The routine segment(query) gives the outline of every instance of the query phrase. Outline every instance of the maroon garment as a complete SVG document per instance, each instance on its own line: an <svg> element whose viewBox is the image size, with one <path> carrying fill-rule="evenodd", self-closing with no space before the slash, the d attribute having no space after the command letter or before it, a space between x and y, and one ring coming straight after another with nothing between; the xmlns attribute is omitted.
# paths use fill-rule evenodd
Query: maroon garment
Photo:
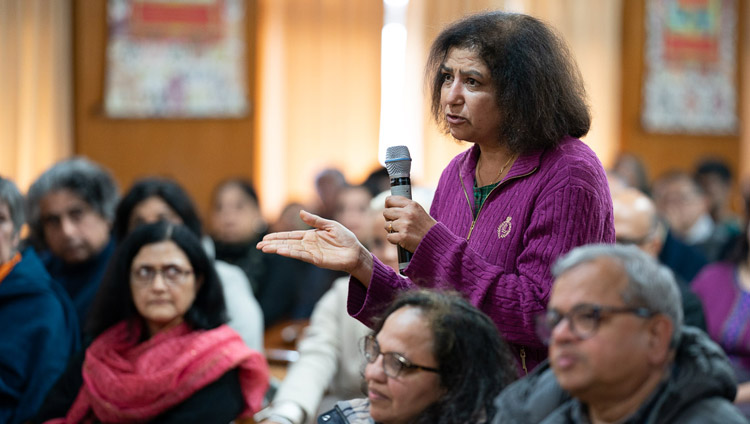
<svg viewBox="0 0 750 424"><path fill-rule="evenodd" d="M368 289L354 279L350 284L348 311L356 318L366 323L394 298L398 291L417 286L454 289L462 293L476 306L489 315L520 357L523 353L529 371L547 356L547 350L535 334L535 316L545 310L553 280L549 269L557 258L577 246L592 243L613 243L615 239L611 199L604 169L593 151L578 139L567 137L555 148L527 152L518 158L503 181L490 194L479 212L472 230L474 174L480 150L476 145L455 157L444 171L440 179L430 212L438 222L426 235L417 248L406 272L407 280L374 258L373 278Z"/></svg>

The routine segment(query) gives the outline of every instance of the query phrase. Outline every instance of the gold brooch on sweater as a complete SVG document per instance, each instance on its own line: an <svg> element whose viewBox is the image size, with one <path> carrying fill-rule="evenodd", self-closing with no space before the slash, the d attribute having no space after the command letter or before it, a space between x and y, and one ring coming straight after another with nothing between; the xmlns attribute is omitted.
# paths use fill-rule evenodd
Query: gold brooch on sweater
<svg viewBox="0 0 750 424"><path fill-rule="evenodd" d="M508 216L505 221L500 224L497 230L497 233L499 238L503 238L507 237L511 230L512 229L511 218L512 217Z"/></svg>

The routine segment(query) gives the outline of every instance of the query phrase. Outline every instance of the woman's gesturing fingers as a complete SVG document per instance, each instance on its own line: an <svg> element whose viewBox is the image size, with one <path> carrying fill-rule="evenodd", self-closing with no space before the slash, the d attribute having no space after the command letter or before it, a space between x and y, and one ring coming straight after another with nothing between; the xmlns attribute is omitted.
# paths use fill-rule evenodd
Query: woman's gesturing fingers
<svg viewBox="0 0 750 424"><path fill-rule="evenodd" d="M307 224L315 227L309 230L273 233L266 235L256 247L266 253L273 253L311 263L320 267L351 272L360 260L360 252L363 248L352 232L336 221L324 219L316 215L301 210L300 216Z"/></svg>

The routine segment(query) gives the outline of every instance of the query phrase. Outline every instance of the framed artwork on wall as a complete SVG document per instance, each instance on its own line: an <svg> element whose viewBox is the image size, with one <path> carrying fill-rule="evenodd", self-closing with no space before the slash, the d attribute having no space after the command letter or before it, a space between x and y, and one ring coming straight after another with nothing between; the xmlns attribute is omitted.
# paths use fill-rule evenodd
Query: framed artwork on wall
<svg viewBox="0 0 750 424"><path fill-rule="evenodd" d="M735 0L646 0L646 39L644 63L644 78L641 113L641 122L646 131L656 133L698 135L736 135L738 131L738 106L737 23L738 7Z"/></svg>
<svg viewBox="0 0 750 424"><path fill-rule="evenodd" d="M245 49L245 0L108 0L107 7L108 35L105 67L104 102L105 114L111 118L235 118L245 116L249 108L247 91Z"/></svg>

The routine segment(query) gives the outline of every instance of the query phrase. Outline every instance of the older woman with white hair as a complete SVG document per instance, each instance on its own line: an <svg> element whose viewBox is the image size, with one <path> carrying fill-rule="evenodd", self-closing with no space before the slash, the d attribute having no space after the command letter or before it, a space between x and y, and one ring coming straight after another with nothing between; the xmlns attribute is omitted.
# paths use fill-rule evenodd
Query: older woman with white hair
<svg viewBox="0 0 750 424"><path fill-rule="evenodd" d="M0 422L12 424L24 422L32 416L41 405L45 394L64 370L70 356L79 346L78 324L72 304L60 287L50 277L32 249L18 252L20 232L24 222L23 197L11 180L0 177L0 326L3 330L0 341Z"/></svg>

